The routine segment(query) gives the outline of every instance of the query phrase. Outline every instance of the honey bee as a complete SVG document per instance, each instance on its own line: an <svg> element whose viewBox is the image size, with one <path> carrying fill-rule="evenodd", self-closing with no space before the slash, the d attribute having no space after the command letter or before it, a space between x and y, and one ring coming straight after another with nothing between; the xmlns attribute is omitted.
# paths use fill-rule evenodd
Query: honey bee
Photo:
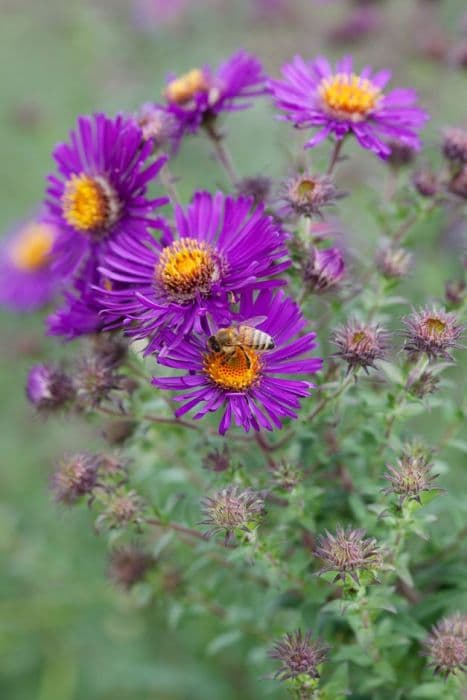
<svg viewBox="0 0 467 700"><path fill-rule="evenodd" d="M210 336L207 342L207 346L210 351L223 354L225 364L232 362L235 358L238 352L242 353L245 359L248 369L251 367L251 361L245 348L252 349L261 352L274 349L275 345L273 338L268 334L253 327L265 320L265 317L259 317L249 320L241 324L219 329L215 335Z"/></svg>

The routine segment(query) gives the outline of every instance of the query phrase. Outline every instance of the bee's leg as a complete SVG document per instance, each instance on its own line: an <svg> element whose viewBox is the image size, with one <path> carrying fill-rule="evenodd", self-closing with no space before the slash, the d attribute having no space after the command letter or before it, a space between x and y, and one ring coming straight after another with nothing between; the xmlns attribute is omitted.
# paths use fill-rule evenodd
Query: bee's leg
<svg viewBox="0 0 467 700"><path fill-rule="evenodd" d="M249 356L243 347L240 346L241 350L243 353L246 363L248 369L252 368L251 367L251 361Z"/></svg>

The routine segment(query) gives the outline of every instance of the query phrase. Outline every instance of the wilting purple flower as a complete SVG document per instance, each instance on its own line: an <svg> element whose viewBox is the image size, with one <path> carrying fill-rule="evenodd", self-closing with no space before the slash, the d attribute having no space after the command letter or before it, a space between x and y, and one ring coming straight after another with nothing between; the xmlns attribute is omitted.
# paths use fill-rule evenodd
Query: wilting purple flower
<svg viewBox="0 0 467 700"><path fill-rule="evenodd" d="M249 293L242 297L238 316L228 325L248 324L248 319L266 316L265 320L257 323L256 329L271 338L275 345L274 349L262 352L247 344L236 347L234 353L226 356L223 351L217 352L207 347L208 334L191 336L170 350L168 354L158 358L161 364L185 370L185 374L170 378L154 378L152 383L161 388L175 390L180 392L174 399L184 404L175 412L178 417L195 408L194 419L200 419L209 412L222 411L218 432L225 435L233 420L247 432L252 428L257 431L263 428L269 430L280 429L285 418L296 418L301 399L309 395L309 389L314 386L308 380L309 376L322 368L322 359L309 357L309 353L315 348L315 333L308 333L296 339L306 324L297 305L280 290L274 294L269 290L262 290L255 301ZM297 379L296 375L305 375L308 379Z"/></svg>
<svg viewBox="0 0 467 700"><path fill-rule="evenodd" d="M123 488L119 488L108 493L104 494L102 499L105 503L105 508L96 520L96 529L104 528L109 530L133 526L140 529L144 521L144 517L146 508L146 504L136 491L132 490L128 491Z"/></svg>
<svg viewBox="0 0 467 700"><path fill-rule="evenodd" d="M428 307L424 307L418 311L414 311L411 315L402 319L405 329L405 335L406 339L404 349L412 358L424 353L431 359L441 358L452 361L450 350L463 347L458 341L463 333L464 327L459 322L455 313Z"/></svg>
<svg viewBox="0 0 467 700"><path fill-rule="evenodd" d="M75 392L72 380L61 368L50 364L39 364L34 366L29 370L26 387L26 391L27 397L31 404L40 411L52 411L65 407L75 396Z"/></svg>
<svg viewBox="0 0 467 700"><path fill-rule="evenodd" d="M361 146L372 151L381 158L387 158L391 151L388 141L395 139L417 150L421 147L418 133L428 118L427 114L416 105L417 95L413 89L396 89L384 94L383 90L391 76L390 71L384 70L373 75L367 66L359 75L353 72L352 59L349 55L339 61L334 72L328 60L322 56L307 62L297 55L292 63L284 65L282 72L285 80L270 80L269 87L277 106L286 113L284 118L299 128L317 127L319 131L304 146L311 149L333 133L338 141L352 132Z"/></svg>
<svg viewBox="0 0 467 700"><path fill-rule="evenodd" d="M425 167L414 172L412 179L413 184L418 193L423 197L430 198L435 196L438 192L440 188L440 182L436 173L432 170Z"/></svg>
<svg viewBox="0 0 467 700"><path fill-rule="evenodd" d="M306 172L291 177L283 183L279 196L282 204L277 213L284 218L300 216L311 217L322 216L322 209L335 203L338 198L342 197L342 193L338 192L331 178L325 175L319 175Z"/></svg>
<svg viewBox="0 0 467 700"><path fill-rule="evenodd" d="M446 678L450 675L459 672L465 672L467 669L467 615L458 613L443 618L437 625L433 626L430 633L424 642L424 655L430 657L429 666L433 668L434 672Z"/></svg>
<svg viewBox="0 0 467 700"><path fill-rule="evenodd" d="M99 465L99 456L86 453L78 453L64 458L59 465L52 477L52 488L58 501L70 505L74 503L83 495L90 495L96 485Z"/></svg>
<svg viewBox="0 0 467 700"><path fill-rule="evenodd" d="M121 235L138 237L145 234L148 228L156 223L153 217L154 209L168 202L167 198L149 199L147 195L148 183L156 177L167 158L162 157L147 166L147 160L152 151L152 143L143 139L142 132L133 119L120 116L111 119L101 113L88 117L79 117L76 129L70 133L70 142L59 144L53 154L58 170L57 175L50 175L47 202L51 218L60 232L53 249L54 263L59 270L67 274L76 270L83 261L91 258L97 262L111 241L117 241Z"/></svg>
<svg viewBox="0 0 467 700"><path fill-rule="evenodd" d="M200 524L211 526L206 534L210 536L223 532L228 539L235 531L252 532L257 526L264 509L264 503L261 497L251 490L242 490L233 485L219 491L211 497L206 497L202 502L204 520Z"/></svg>
<svg viewBox="0 0 467 700"><path fill-rule="evenodd" d="M193 69L181 76L175 77L168 82L164 92L167 111L177 119L183 132L195 133L202 125L226 111L236 111L250 107L249 99L265 93L264 83L265 79L262 66L257 58L241 50L234 54L214 71L208 66Z"/></svg>
<svg viewBox="0 0 467 700"><path fill-rule="evenodd" d="M323 293L335 287L342 279L345 273L345 263L341 251L337 248L320 249L315 247L310 251L310 256L304 270L304 280L311 290L317 293Z"/></svg>
<svg viewBox="0 0 467 700"><path fill-rule="evenodd" d="M347 574L359 585L358 572L368 571L373 573L382 566L382 555L375 539L365 538L365 531L361 529L353 529L349 527L345 530L339 525L334 535L326 531L326 536L320 536L314 554L323 561L324 565L317 574L328 572L337 572L333 582L341 579L344 583Z"/></svg>
<svg viewBox="0 0 467 700"><path fill-rule="evenodd" d="M334 354L340 357L347 362L349 371L356 368L361 367L367 372L369 367L374 367L375 360L384 359L388 345L388 333L377 324L366 324L358 320L352 319L345 325L341 326L335 330L332 336L332 340L339 350Z"/></svg>
<svg viewBox="0 0 467 700"><path fill-rule="evenodd" d="M105 401L109 399L113 392L123 388L123 381L124 377L116 372L115 368L105 357L101 357L97 354L92 352L88 352L79 359L74 368L73 376L76 393L77 402L83 408L95 408Z"/></svg>
<svg viewBox="0 0 467 700"><path fill-rule="evenodd" d="M208 453L203 460L203 467L208 470L216 473L220 472L224 472L230 468L230 453L228 448L226 444L225 444L222 451L216 449Z"/></svg>
<svg viewBox="0 0 467 700"><path fill-rule="evenodd" d="M279 279L271 279L289 267L285 244L286 234L273 218L264 215L264 206L251 210L253 200L203 192L196 194L186 211L177 206L175 210L175 233L167 228L160 242L148 235L139 239L123 235L115 245L112 241L101 273L110 283L110 289L101 289L100 302L107 310L106 320L118 326L122 316L127 319L127 333L137 338L149 338L147 353L160 349L163 344L181 340L184 334L202 331L207 314L220 324L229 321L229 299L238 292L283 284ZM123 285L123 290L113 290L113 283Z"/></svg>
<svg viewBox="0 0 467 700"><path fill-rule="evenodd" d="M291 634L286 634L281 640L276 642L269 654L270 657L281 662L281 666L275 674L275 678L283 681L291 679L295 679L302 675L306 675L313 679L319 679L318 666L324 661L327 655L328 647L324 645L319 641L312 640L312 634L310 630L303 636L301 630L297 630Z"/></svg>
<svg viewBox="0 0 467 700"><path fill-rule="evenodd" d="M154 558L147 552L135 544L115 548L111 553L108 568L108 575L110 579L120 586L127 590L131 589L135 584L143 580L148 572L153 566L155 562Z"/></svg>
<svg viewBox="0 0 467 700"><path fill-rule="evenodd" d="M52 251L58 232L55 226L39 218L19 224L2 242L0 250L0 304L5 306L14 311L30 311L46 305L56 293L62 276L52 270Z"/></svg>

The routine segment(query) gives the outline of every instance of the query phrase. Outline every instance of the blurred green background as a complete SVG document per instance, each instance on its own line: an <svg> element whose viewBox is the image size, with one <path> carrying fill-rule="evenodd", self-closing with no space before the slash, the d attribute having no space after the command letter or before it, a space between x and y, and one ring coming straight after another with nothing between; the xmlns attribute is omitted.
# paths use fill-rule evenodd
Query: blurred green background
<svg viewBox="0 0 467 700"><path fill-rule="evenodd" d="M27 369L32 360L63 351L43 335L41 318L30 317L1 314L1 403L0 540L0 698L7 700L223 700L286 697L282 688L261 681L251 645L234 645L214 656L207 653L208 643L222 628L201 615L168 632L163 600L149 608L112 588L105 576L106 544L93 534L86 509L66 511L52 502L47 483L53 463L63 452L83 447L101 449L100 430L67 417L45 423L26 406L23 388ZM51 169L50 151L55 143L65 137L79 112L134 110L144 101L158 100L165 74L220 60L241 46L258 54L272 74L296 52L311 57L321 51L335 57L345 49L326 44L329 30L349 12L347 2L290 2L290 15L270 20L253 16L248 2L226 1L222 10L201 7L193 0L188 17L170 27L152 20L143 31L131 2L108 0L67 3L62 0L1 0L0 45L1 84L0 147L2 156L0 224L3 231L34 208L43 195L45 174ZM435 159L441 125L467 123L467 73L427 59L417 54L417 41L433 28L431 13L439 13L440 26L450 42L458 41L464 0L424 3L413 0L390 0L381 4L384 15L383 31L350 49L358 61L394 69L396 83L416 86L433 119L426 131L427 157ZM266 99L250 111L228 119L229 142L242 175L284 173L295 142L290 128L276 121ZM386 169L370 155L352 150L353 160L342 168L342 177L353 195L342 204L341 219L354 251L367 250L367 241L375 238L375 223L367 208L368 190L378 190ZM433 256L433 232L426 231L431 243L424 248L424 231L420 231L420 265L414 295L418 301L442 296L444 279L456 276L460 268L458 250ZM174 168L185 199L193 188L226 185L202 138L187 141ZM466 512L461 510L443 526L456 528ZM314 160L319 167L325 156L322 150Z"/></svg>

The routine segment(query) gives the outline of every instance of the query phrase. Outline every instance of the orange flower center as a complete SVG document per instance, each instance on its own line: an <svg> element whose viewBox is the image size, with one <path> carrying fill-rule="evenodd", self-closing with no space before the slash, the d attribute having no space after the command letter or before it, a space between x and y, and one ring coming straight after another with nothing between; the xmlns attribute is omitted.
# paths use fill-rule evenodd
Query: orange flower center
<svg viewBox="0 0 467 700"><path fill-rule="evenodd" d="M255 383L260 375L261 369L261 362L258 353L252 349L242 346L242 348L237 347L232 355L228 355L222 352L206 354L204 358L204 371L215 384L222 389L235 392L248 390Z"/></svg>
<svg viewBox="0 0 467 700"><path fill-rule="evenodd" d="M423 320L423 325L428 334L433 338L438 338L444 335L445 329L446 331L447 324L439 318L435 317L431 317Z"/></svg>
<svg viewBox="0 0 467 700"><path fill-rule="evenodd" d="M11 250L11 258L13 263L18 269L30 272L35 271L43 267L49 262L51 250L55 239L55 232L52 227L44 223L38 223L32 222L21 231Z"/></svg>
<svg viewBox="0 0 467 700"><path fill-rule="evenodd" d="M164 93L169 102L171 102L182 105L190 101L198 92L208 92L209 88L206 78L202 70L198 69L193 69L170 82L166 88Z"/></svg>
<svg viewBox="0 0 467 700"><path fill-rule="evenodd" d="M212 285L220 276L220 265L214 250L208 244L189 238L182 238L164 249L160 257L159 262L155 270L155 280L163 289L170 299L179 303L192 301L197 294L208 295Z"/></svg>
<svg viewBox="0 0 467 700"><path fill-rule="evenodd" d="M117 221L120 213L120 205L116 194L106 179L100 176L91 177L83 173L79 175L74 175L66 182L62 202L63 215L67 223L74 228L84 233L104 231Z"/></svg>
<svg viewBox="0 0 467 700"><path fill-rule="evenodd" d="M367 79L354 74L339 73L331 77L323 79L320 84L318 90L327 111L337 119L349 119L353 121L361 121L377 107L382 95L381 90Z"/></svg>

